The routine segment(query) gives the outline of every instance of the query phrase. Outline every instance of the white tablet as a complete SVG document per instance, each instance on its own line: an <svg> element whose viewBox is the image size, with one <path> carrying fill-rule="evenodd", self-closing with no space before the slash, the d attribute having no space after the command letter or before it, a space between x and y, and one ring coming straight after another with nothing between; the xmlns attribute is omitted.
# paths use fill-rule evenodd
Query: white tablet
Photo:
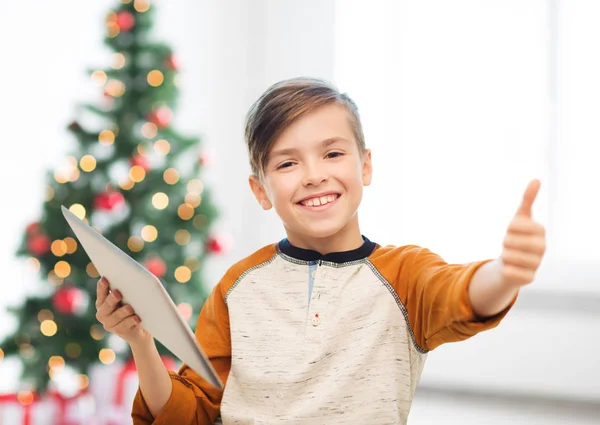
<svg viewBox="0 0 600 425"><path fill-rule="evenodd" d="M195 336L158 278L62 205L62 211L65 218L100 275L104 277L109 281L111 290L118 289L122 295L122 302L131 305L140 319L143 327L183 362L195 371L212 385L222 390L223 385L212 365L199 345Z"/></svg>

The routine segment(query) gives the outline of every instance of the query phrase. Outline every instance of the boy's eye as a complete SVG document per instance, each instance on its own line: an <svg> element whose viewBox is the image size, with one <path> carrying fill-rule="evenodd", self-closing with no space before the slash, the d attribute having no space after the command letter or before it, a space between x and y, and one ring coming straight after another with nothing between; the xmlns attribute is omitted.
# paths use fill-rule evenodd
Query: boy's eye
<svg viewBox="0 0 600 425"><path fill-rule="evenodd" d="M343 155L343 153L341 152L331 152L327 154L326 157L331 158L333 158L338 157Z"/></svg>
<svg viewBox="0 0 600 425"><path fill-rule="evenodd" d="M293 165L293 163L288 161L288 162L283 163L278 166L277 169L288 168Z"/></svg>

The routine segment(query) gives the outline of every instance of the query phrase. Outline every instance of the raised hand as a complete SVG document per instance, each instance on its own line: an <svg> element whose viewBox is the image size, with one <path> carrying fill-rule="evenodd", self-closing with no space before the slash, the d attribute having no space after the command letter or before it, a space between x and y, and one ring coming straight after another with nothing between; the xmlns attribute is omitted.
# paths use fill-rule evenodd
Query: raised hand
<svg viewBox="0 0 600 425"><path fill-rule="evenodd" d="M502 277L506 285L520 287L530 283L534 280L536 272L540 265L546 248L545 227L532 219L532 207L541 186L540 181L536 179L531 181L527 187L520 205L515 216L508 227L507 233L504 239L503 249L501 257L502 263Z"/></svg>

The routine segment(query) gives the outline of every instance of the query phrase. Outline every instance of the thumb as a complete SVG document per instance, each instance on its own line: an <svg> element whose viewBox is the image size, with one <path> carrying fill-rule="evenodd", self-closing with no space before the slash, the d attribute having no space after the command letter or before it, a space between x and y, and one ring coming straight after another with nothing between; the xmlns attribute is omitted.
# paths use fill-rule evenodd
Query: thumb
<svg viewBox="0 0 600 425"><path fill-rule="evenodd" d="M540 189L541 183L538 179L533 179L528 185L526 189L521 203L517 211L516 215L519 216L519 215L528 217L532 217L532 207L535 200Z"/></svg>

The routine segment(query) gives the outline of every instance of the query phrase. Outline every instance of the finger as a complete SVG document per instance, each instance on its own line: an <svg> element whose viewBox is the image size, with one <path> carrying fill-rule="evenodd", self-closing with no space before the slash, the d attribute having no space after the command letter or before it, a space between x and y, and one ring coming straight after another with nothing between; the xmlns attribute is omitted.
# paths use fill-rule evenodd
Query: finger
<svg viewBox="0 0 600 425"><path fill-rule="evenodd" d="M110 331L118 335L125 335L129 333L136 327L140 324L140 318L136 315L132 315L127 317L115 325Z"/></svg>
<svg viewBox="0 0 600 425"><path fill-rule="evenodd" d="M120 293L117 289L108 295L103 303L98 310L97 315L98 320L102 320L101 321L112 313L119 307L120 307L119 303L122 298Z"/></svg>
<svg viewBox="0 0 600 425"><path fill-rule="evenodd" d="M541 182L537 179L533 179L529 184L523 196L522 202L517 211L517 216L522 216L531 217L532 213L532 207L541 186Z"/></svg>
<svg viewBox="0 0 600 425"><path fill-rule="evenodd" d="M525 234L535 234L545 236L545 227L541 224L534 221L527 217L523 216L516 216L511 222L507 230L510 233Z"/></svg>
<svg viewBox="0 0 600 425"><path fill-rule="evenodd" d="M133 309L131 305L127 304L117 309L112 313L105 318L103 322L104 327L108 330L115 327L122 321L130 316L135 315L135 311Z"/></svg>
<svg viewBox="0 0 600 425"><path fill-rule="evenodd" d="M502 274L503 278L520 285L524 285L533 281L535 277L535 272L529 269L526 269L514 266L505 266L502 270Z"/></svg>
<svg viewBox="0 0 600 425"><path fill-rule="evenodd" d="M504 250L513 249L519 251L529 252L535 254L542 255L545 251L545 242L544 238L537 235L523 235L512 233L506 235L504 242Z"/></svg>
<svg viewBox="0 0 600 425"><path fill-rule="evenodd" d="M109 284L107 279L103 277L98 281L97 288L97 293L96 308L98 309L104 302L109 292Z"/></svg>
<svg viewBox="0 0 600 425"><path fill-rule="evenodd" d="M502 252L501 258L504 264L518 267L531 269L536 270L539 266L541 262L541 256L537 254L509 249Z"/></svg>

